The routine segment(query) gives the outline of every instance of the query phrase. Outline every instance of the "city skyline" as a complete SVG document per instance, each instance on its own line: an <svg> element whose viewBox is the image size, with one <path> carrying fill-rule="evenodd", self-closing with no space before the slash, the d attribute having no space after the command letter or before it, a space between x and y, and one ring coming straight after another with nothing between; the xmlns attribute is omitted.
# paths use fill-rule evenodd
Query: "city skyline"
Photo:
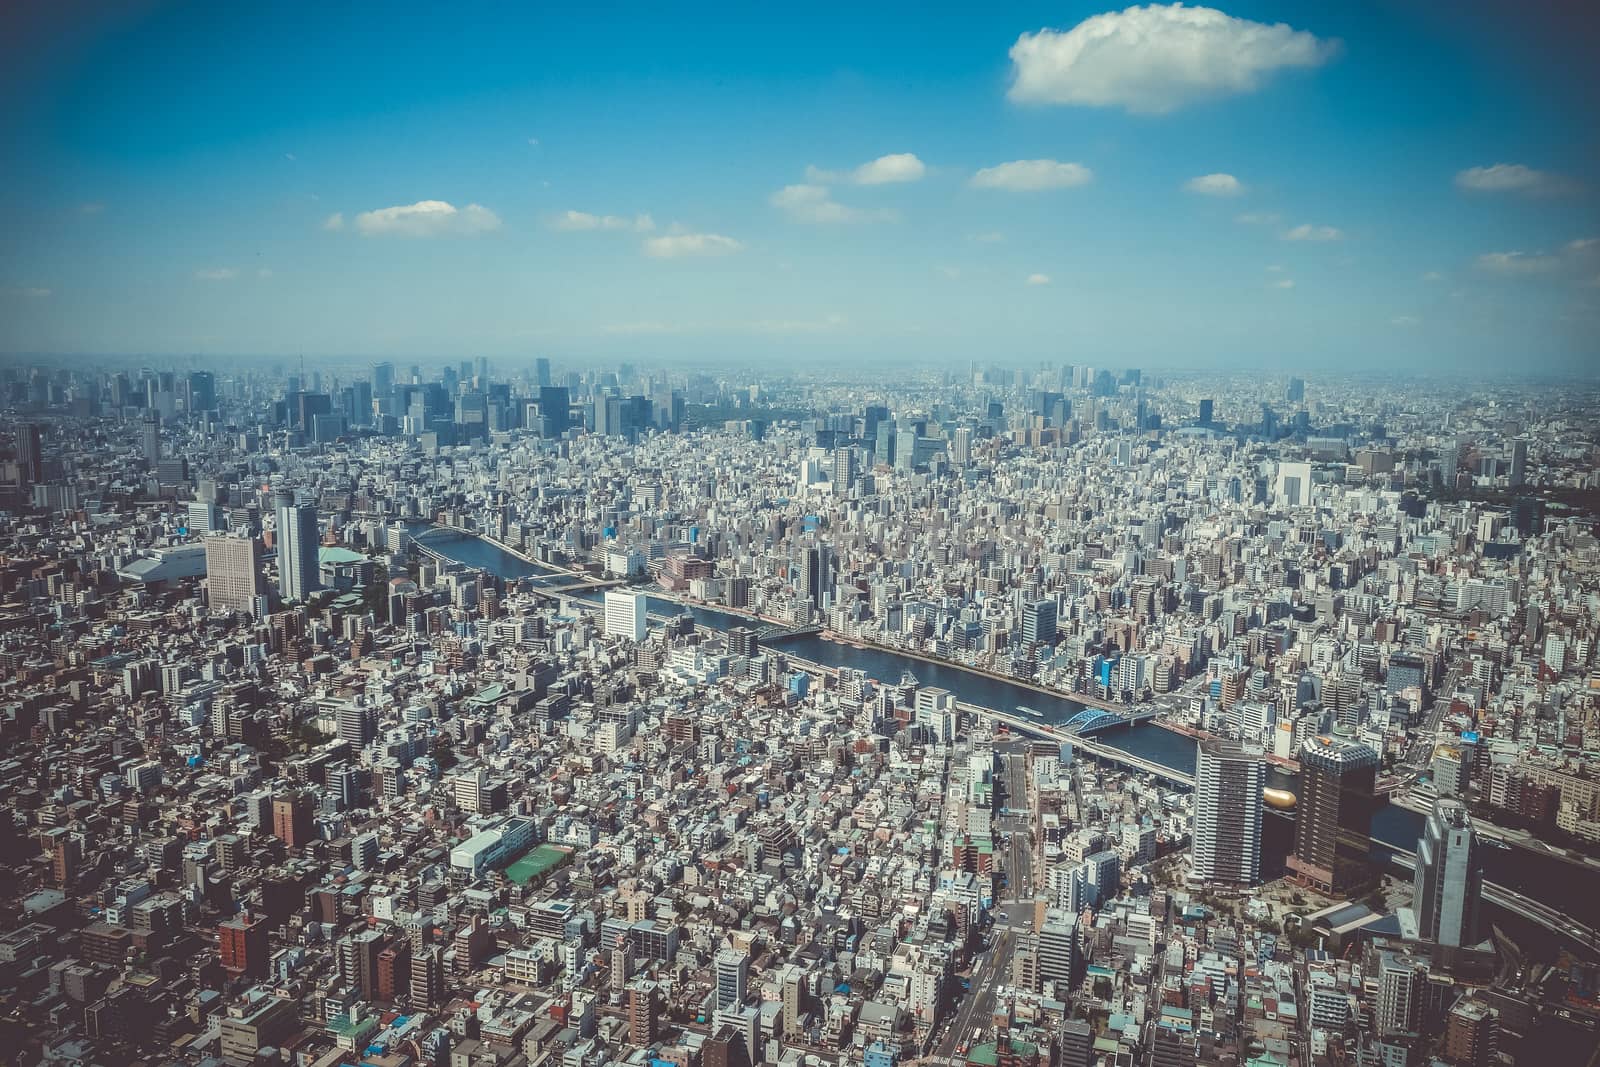
<svg viewBox="0 0 1600 1067"><path fill-rule="evenodd" d="M0 353L346 357L737 361L878 361L953 366L992 357L1201 369L1218 365L1593 375L1600 299L1594 139L1581 124L1596 96L1580 62L1595 33L1583 19L1465 7L1447 21L1425 6L1289 10L1245 3L1215 8L1042 5L991 13L825 10L804 21L729 9L689 23L666 9L519 13L502 24L468 14L442 27L413 8L393 10L376 48L367 14L286 7L274 16L192 6L95 10L69 27L49 10L13 11L5 89L23 103L0 122L14 193L0 213L10 235L0 251Z"/></svg>

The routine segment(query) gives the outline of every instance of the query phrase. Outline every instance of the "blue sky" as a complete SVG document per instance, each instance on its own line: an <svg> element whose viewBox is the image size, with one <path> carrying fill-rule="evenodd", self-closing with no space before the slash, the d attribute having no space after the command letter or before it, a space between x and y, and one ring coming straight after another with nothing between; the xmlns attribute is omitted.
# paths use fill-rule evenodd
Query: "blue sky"
<svg viewBox="0 0 1600 1067"><path fill-rule="evenodd" d="M397 5L112 5L68 19L53 5L12 5L0 19L0 178L0 352L553 358L564 362L628 359L1077 362L1163 366L1502 368L1594 372L1600 328L1600 184L1592 26L1467 4L1445 21L1431 3L1122 8L1061 3L1001 5L567 5L449 8Z"/></svg>

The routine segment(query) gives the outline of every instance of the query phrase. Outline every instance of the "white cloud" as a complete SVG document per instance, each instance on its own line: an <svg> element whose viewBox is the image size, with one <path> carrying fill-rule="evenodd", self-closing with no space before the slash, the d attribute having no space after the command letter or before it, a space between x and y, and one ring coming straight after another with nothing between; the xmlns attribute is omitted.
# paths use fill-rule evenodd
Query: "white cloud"
<svg viewBox="0 0 1600 1067"><path fill-rule="evenodd" d="M101 202L87 202L80 205L79 212L85 215L94 215L102 213L105 209L105 204Z"/></svg>
<svg viewBox="0 0 1600 1067"><path fill-rule="evenodd" d="M1421 275L1420 280L1429 283L1435 283L1443 280L1443 276L1440 272L1434 271L1427 271Z"/></svg>
<svg viewBox="0 0 1600 1067"><path fill-rule="evenodd" d="M1574 183L1562 176L1534 169L1521 164L1496 163L1492 165L1465 169L1457 173L1454 180L1457 187L1467 191L1491 193L1512 192L1532 195L1553 194L1569 191Z"/></svg>
<svg viewBox="0 0 1600 1067"><path fill-rule="evenodd" d="M566 231L610 230L614 231L631 230L638 232L649 232L654 230L655 223L649 214L640 214L630 218L612 215L596 215L580 211L568 210L551 220L549 224L552 229Z"/></svg>
<svg viewBox="0 0 1600 1067"><path fill-rule="evenodd" d="M1268 266L1264 269L1269 273L1280 273L1284 272L1286 268L1280 264L1273 264Z"/></svg>
<svg viewBox="0 0 1600 1067"><path fill-rule="evenodd" d="M644 254L656 258L679 258L697 256L716 256L732 254L742 250L743 246L739 241L723 235L703 233L676 233L647 239L643 243Z"/></svg>
<svg viewBox="0 0 1600 1067"><path fill-rule="evenodd" d="M875 185L918 181L926 175L926 165L914 153L897 153L882 156L847 172L831 171L811 165L806 168L807 181L816 184L825 184L842 182L861 185Z"/></svg>
<svg viewBox="0 0 1600 1067"><path fill-rule="evenodd" d="M1091 106L1119 106L1136 113L1160 114L1203 99L1256 91L1278 69L1319 67L1337 54L1340 45L1279 23L1270 25L1232 17L1214 9L1175 4L1140 6L1092 16L1066 31L1047 29L1021 35L1010 51L1014 74L1008 97L1017 102Z"/></svg>
<svg viewBox="0 0 1600 1067"><path fill-rule="evenodd" d="M1212 173L1190 179L1184 186L1185 191L1209 196L1228 197L1240 195L1245 188L1234 175L1223 173Z"/></svg>
<svg viewBox="0 0 1600 1067"><path fill-rule="evenodd" d="M469 204L460 209L445 201L425 200L412 204L383 208L358 214L354 221L355 229L366 236L395 236L419 238L450 236L470 236L500 229L501 220L493 211L478 204Z"/></svg>
<svg viewBox="0 0 1600 1067"><path fill-rule="evenodd" d="M960 278L961 274L960 268L950 265L941 265L937 269L942 276L950 280L955 280Z"/></svg>
<svg viewBox="0 0 1600 1067"><path fill-rule="evenodd" d="M25 299L44 299L53 295L53 290L44 287L28 286L23 286L0 290L0 294L7 296Z"/></svg>
<svg viewBox="0 0 1600 1067"><path fill-rule="evenodd" d="M1275 224L1280 220L1280 216L1274 213L1243 213L1235 216L1234 222L1250 225L1270 225Z"/></svg>
<svg viewBox="0 0 1600 1067"><path fill-rule="evenodd" d="M1030 286L1042 286L1050 284L1051 280L1047 274L1039 273L1032 273L1026 279L1026 284Z"/></svg>
<svg viewBox="0 0 1600 1067"><path fill-rule="evenodd" d="M1051 159L1013 161L981 169L974 174L970 181L972 187L1020 191L1036 191L1081 186L1093 180L1093 171L1077 162L1062 162Z"/></svg>
<svg viewBox="0 0 1600 1067"><path fill-rule="evenodd" d="M1282 235L1284 240L1297 241L1308 241L1323 242L1340 240L1344 237L1342 231L1335 227L1327 226L1316 226L1309 224L1302 224L1287 231Z"/></svg>
<svg viewBox="0 0 1600 1067"><path fill-rule="evenodd" d="M1391 324L1397 327L1406 328L1417 326L1421 323L1421 319L1412 315L1401 315L1391 318Z"/></svg>
<svg viewBox="0 0 1600 1067"><path fill-rule="evenodd" d="M1287 290L1295 287L1295 283L1294 279L1284 278L1274 280L1268 283L1268 288Z"/></svg>
<svg viewBox="0 0 1600 1067"><path fill-rule="evenodd" d="M323 229L329 231L339 231L343 229L345 224L344 216L342 212L334 212L325 219L322 225Z"/></svg>
<svg viewBox="0 0 1600 1067"><path fill-rule="evenodd" d="M1485 253L1477 257L1476 265L1479 269L1493 273L1509 275L1521 275L1553 272L1563 265L1559 257L1542 253L1529 254L1519 251Z"/></svg>
<svg viewBox="0 0 1600 1067"><path fill-rule="evenodd" d="M1564 247L1564 251L1570 255L1587 255L1600 250L1600 238L1588 238L1586 239L1576 239L1567 243Z"/></svg>
<svg viewBox="0 0 1600 1067"><path fill-rule="evenodd" d="M771 196L770 203L786 213L795 221L817 224L892 221L898 216L889 209L865 210L848 207L832 199L831 191L825 186L814 184L797 184L784 187Z"/></svg>
<svg viewBox="0 0 1600 1067"><path fill-rule="evenodd" d="M999 243L1004 242L1005 238L1004 234L998 231L987 231L973 234L971 239L976 242L981 243Z"/></svg>
<svg viewBox="0 0 1600 1067"><path fill-rule="evenodd" d="M274 276L274 271L270 268L263 267L257 270L257 277L261 279L268 279Z"/></svg>
<svg viewBox="0 0 1600 1067"><path fill-rule="evenodd" d="M239 273L237 269L229 267L198 269L193 276L198 280L207 281L226 281L236 279Z"/></svg>
<svg viewBox="0 0 1600 1067"><path fill-rule="evenodd" d="M297 160L297 156L291 152L284 153L284 158L288 161L292 162Z"/></svg>
<svg viewBox="0 0 1600 1067"><path fill-rule="evenodd" d="M529 137L527 140L528 145L536 147L540 145L540 140L536 137Z"/></svg>

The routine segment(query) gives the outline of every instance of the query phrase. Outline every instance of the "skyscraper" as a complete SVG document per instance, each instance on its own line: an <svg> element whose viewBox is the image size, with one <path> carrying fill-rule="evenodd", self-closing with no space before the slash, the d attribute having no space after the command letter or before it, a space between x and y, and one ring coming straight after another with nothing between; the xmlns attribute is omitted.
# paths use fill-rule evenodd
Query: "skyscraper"
<svg viewBox="0 0 1600 1067"><path fill-rule="evenodd" d="M23 485L32 485L43 481L42 430L37 423L20 423L17 428L16 434L17 456L19 475Z"/></svg>
<svg viewBox="0 0 1600 1067"><path fill-rule="evenodd" d="M1301 881L1334 894L1369 881L1370 832L1378 754L1370 747L1343 737L1322 735L1306 739L1300 751L1302 797L1299 803L1294 851L1287 864Z"/></svg>
<svg viewBox="0 0 1600 1067"><path fill-rule="evenodd" d="M543 389L551 386L552 382L549 358L540 357L535 360L535 383L538 388Z"/></svg>
<svg viewBox="0 0 1600 1067"><path fill-rule="evenodd" d="M161 458L160 416L155 410L147 410L143 416L141 422L142 443L144 455L149 466L153 469Z"/></svg>
<svg viewBox="0 0 1600 1067"><path fill-rule="evenodd" d="M214 373L207 371L195 371L189 373L187 380L188 403L187 409L191 415L200 412L210 412L216 409L216 390Z"/></svg>
<svg viewBox="0 0 1600 1067"><path fill-rule="evenodd" d="M1263 792L1266 768L1261 757L1231 743L1209 738L1198 747L1194 801L1191 883L1253 886L1259 879Z"/></svg>
<svg viewBox="0 0 1600 1067"><path fill-rule="evenodd" d="M807 547L802 554L799 591L812 605L820 609L825 606L825 598L831 598L833 587L832 575L833 554L830 546L824 544Z"/></svg>
<svg viewBox="0 0 1600 1067"><path fill-rule="evenodd" d="M1518 487L1525 484L1528 441L1524 438L1518 438L1512 442L1509 466L1509 486Z"/></svg>
<svg viewBox="0 0 1600 1067"><path fill-rule="evenodd" d="M1449 948L1476 945L1480 939L1479 922L1482 887L1482 856L1466 806L1455 799L1437 798L1417 845L1413 905L1420 938Z"/></svg>
<svg viewBox="0 0 1600 1067"><path fill-rule="evenodd" d="M1198 423L1202 426L1209 426L1213 423L1214 403L1213 399L1201 399L1198 404Z"/></svg>
<svg viewBox="0 0 1600 1067"><path fill-rule="evenodd" d="M1048 645L1054 642L1057 634L1057 605L1053 599L1039 599L1028 603L1023 606L1021 617L1021 626L1022 640L1027 643Z"/></svg>
<svg viewBox="0 0 1600 1067"><path fill-rule="evenodd" d="M605 634L623 636L636 643L642 643L647 637L647 596L642 593L614 589L606 591L604 602Z"/></svg>
<svg viewBox="0 0 1600 1067"><path fill-rule="evenodd" d="M211 610L251 613L260 590L260 545L253 537L215 535L205 538L207 596Z"/></svg>
<svg viewBox="0 0 1600 1067"><path fill-rule="evenodd" d="M292 492L280 491L276 497L276 529L275 540L279 573L279 590L283 600L294 601L302 600L319 587L318 543L319 539L317 507L313 504L296 502Z"/></svg>

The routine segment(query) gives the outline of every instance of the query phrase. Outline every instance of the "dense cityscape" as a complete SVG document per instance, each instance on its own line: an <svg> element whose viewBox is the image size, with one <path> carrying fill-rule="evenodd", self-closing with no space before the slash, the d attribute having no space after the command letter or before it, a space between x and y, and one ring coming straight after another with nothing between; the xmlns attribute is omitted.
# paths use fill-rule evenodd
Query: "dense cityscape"
<svg viewBox="0 0 1600 1067"><path fill-rule="evenodd" d="M429 363L20 363L0 369L0 683L4 696L0 1024L14 1062L389 1067L954 1065L1331 1067L1588 1063L1600 1042L1600 393L1593 387L977 363L958 371L715 370L478 359Z"/></svg>
<svg viewBox="0 0 1600 1067"><path fill-rule="evenodd" d="M1579 3L1209 0L773 4L27 0L0 8L0 1067L1600 1067L1600 138L1600 7Z"/></svg>

